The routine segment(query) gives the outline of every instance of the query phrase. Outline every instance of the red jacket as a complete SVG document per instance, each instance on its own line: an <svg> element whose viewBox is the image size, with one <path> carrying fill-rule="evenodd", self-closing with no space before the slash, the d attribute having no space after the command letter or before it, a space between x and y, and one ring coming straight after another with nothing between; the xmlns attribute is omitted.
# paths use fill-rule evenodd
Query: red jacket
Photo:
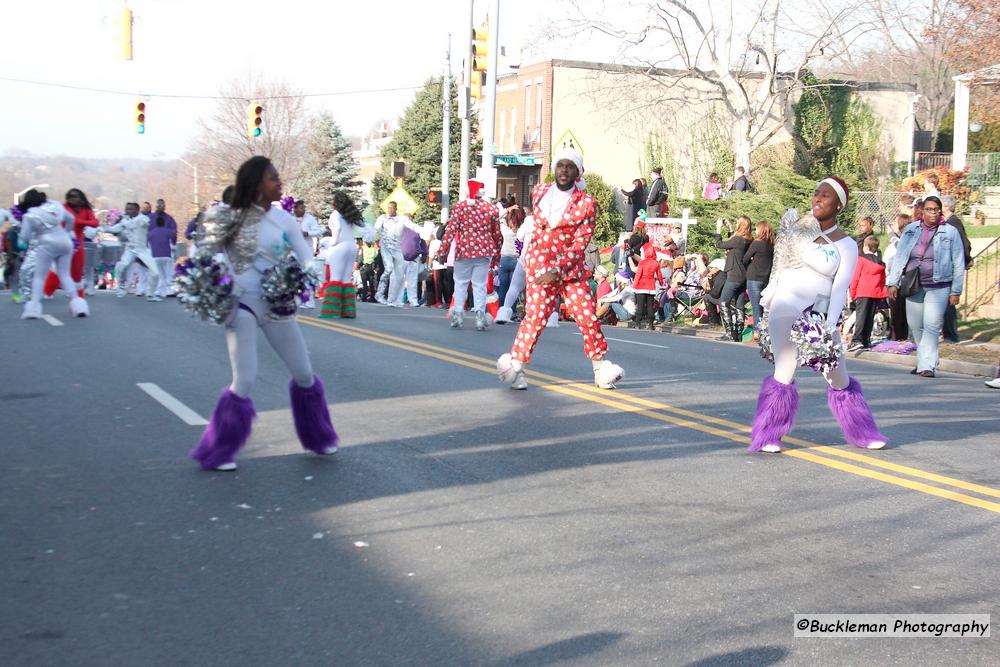
<svg viewBox="0 0 1000 667"><path fill-rule="evenodd" d="M592 272L588 271L585 264L586 249L592 237L597 213L597 204L595 199L584 191L578 189L573 192L565 208L561 221L547 221L542 214L540 203L545 194L554 184L540 184L535 186L532 195L534 224L531 243L525 259L526 280L531 283L545 271L553 270L559 275L559 279L566 282L587 280ZM561 224L553 226L557 222Z"/></svg>
<svg viewBox="0 0 1000 667"><path fill-rule="evenodd" d="M78 211L65 204L64 207L75 219L73 231L78 241L82 244L85 239L83 234L85 227L97 227L99 223L91 209L81 207Z"/></svg>
<svg viewBox="0 0 1000 667"><path fill-rule="evenodd" d="M869 298L882 299L888 296L886 286L886 268L884 264L870 259L871 255L859 255L854 274L850 286L850 296L852 300L859 298Z"/></svg>
<svg viewBox="0 0 1000 667"><path fill-rule="evenodd" d="M495 205L480 199L467 199L454 206L441 241L441 247L435 259L442 264L446 262L452 241L456 244L455 260L460 260L485 257L493 258L498 257L502 243L498 211Z"/></svg>
<svg viewBox="0 0 1000 667"><path fill-rule="evenodd" d="M647 257L639 262L632 286L635 291L655 291L657 285L664 286L664 283L658 261L654 252L652 257Z"/></svg>

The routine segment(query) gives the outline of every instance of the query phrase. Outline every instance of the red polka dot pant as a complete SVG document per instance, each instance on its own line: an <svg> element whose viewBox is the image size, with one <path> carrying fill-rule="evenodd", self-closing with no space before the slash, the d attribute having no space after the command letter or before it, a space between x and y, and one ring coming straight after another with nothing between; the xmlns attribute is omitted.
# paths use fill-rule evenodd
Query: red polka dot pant
<svg viewBox="0 0 1000 667"><path fill-rule="evenodd" d="M592 360L602 359L607 351L607 343L596 315L596 304L588 282L584 281L573 281L538 284L531 281L527 287L526 295L525 316L518 330L511 353L512 358L528 364L539 337L549 317L556 307L561 296L569 312L576 322L582 334L585 354Z"/></svg>

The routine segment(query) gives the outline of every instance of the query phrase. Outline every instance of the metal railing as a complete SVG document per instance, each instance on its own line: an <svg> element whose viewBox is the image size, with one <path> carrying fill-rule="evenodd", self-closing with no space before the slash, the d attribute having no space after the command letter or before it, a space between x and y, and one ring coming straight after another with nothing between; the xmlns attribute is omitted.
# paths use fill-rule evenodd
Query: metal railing
<svg viewBox="0 0 1000 667"><path fill-rule="evenodd" d="M914 163L916 171L920 171L943 166L950 167L951 165L952 153L924 152L918 152L914 154Z"/></svg>
<svg viewBox="0 0 1000 667"><path fill-rule="evenodd" d="M969 173L966 181L975 188L989 187L1000 185L1000 153L994 152L992 153L969 153L968 158Z"/></svg>
<svg viewBox="0 0 1000 667"><path fill-rule="evenodd" d="M967 318L981 306L990 304L1000 288L1000 238L999 236L973 258L971 267L966 272L962 300L962 307Z"/></svg>

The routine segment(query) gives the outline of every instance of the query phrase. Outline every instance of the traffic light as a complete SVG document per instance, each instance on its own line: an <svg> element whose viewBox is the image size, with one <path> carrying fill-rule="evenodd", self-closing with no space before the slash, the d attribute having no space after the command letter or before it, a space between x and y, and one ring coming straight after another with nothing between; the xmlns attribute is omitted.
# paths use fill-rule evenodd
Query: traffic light
<svg viewBox="0 0 1000 667"><path fill-rule="evenodd" d="M135 109L135 114L136 134L145 134L145 115L146 105L144 101L140 100L136 102Z"/></svg>
<svg viewBox="0 0 1000 667"><path fill-rule="evenodd" d="M488 64L489 42L489 25L487 20L479 29L472 29L472 47L471 52L472 62L470 88L470 94L473 99L482 99L486 78L486 72Z"/></svg>
<svg viewBox="0 0 1000 667"><path fill-rule="evenodd" d="M429 190L427 194L427 203L432 204L441 205L443 201L443 194L442 190Z"/></svg>
<svg viewBox="0 0 1000 667"><path fill-rule="evenodd" d="M259 137L262 133L262 115L263 107L256 101L251 101L248 106L247 133L249 137Z"/></svg>
<svg viewBox="0 0 1000 667"><path fill-rule="evenodd" d="M118 37L117 35L118 59L126 61L131 61L133 44L132 38L133 20L133 13L126 7L121 10L117 23Z"/></svg>

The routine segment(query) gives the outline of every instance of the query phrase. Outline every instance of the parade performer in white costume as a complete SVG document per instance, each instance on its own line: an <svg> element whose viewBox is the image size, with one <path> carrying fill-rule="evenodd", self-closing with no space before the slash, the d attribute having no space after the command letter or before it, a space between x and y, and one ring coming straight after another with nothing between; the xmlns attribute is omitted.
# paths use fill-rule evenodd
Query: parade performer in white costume
<svg viewBox="0 0 1000 667"><path fill-rule="evenodd" d="M291 374L289 389L292 413L299 440L304 447L318 454L334 454L337 450L338 437L331 422L323 385L313 371L302 332L293 316L280 317L272 314L263 297L262 279L267 271L283 260L289 248L303 268L312 260L312 251L292 216L272 203L280 198L282 185L276 169L266 157L256 156L243 163L238 171L231 208L213 208L206 217L205 238L198 241L203 251L224 253L231 267L239 302L226 324L226 337L233 377L232 383L222 393L198 445L190 454L206 470L232 470L236 468L235 456L249 437L255 409L249 394L255 383L257 372L257 333L261 331Z"/></svg>
<svg viewBox="0 0 1000 667"><path fill-rule="evenodd" d="M791 431L798 411L798 393L793 379L798 364L796 346L789 335L800 315L807 309L826 314L826 324L836 329L842 314L858 255L856 241L837 228L836 217L848 202L848 188L840 178L831 177L819 182L813 195L811 214L800 219L792 210L781 221L775 248L773 265L769 283L762 294L761 304L767 311L768 332L775 365L774 373L762 382L752 429L750 451L780 452L780 439ZM877 449L885 446L886 438L879 431L857 380L849 376L842 358L839 364L825 375L828 385L828 404L850 443L862 448ZM834 332L834 342L840 343L839 332Z"/></svg>
<svg viewBox="0 0 1000 667"><path fill-rule="evenodd" d="M532 193L534 225L531 244L526 250L525 269L527 280L527 293L525 317L520 326L510 353L502 355L496 362L499 378L513 389L527 389L527 383L522 367L528 363L546 321L558 305L560 297L564 300L583 337L585 355L592 361L595 385L603 389L612 389L624 373L621 367L605 359L607 343L596 315L596 303L589 284L590 273L585 265L586 249L592 239L597 213L597 201L585 192L583 156L576 148L562 147L554 157L555 183L537 185Z"/></svg>
<svg viewBox="0 0 1000 667"><path fill-rule="evenodd" d="M90 314L86 300L77 295L76 285L71 276L70 269L74 248L72 232L75 219L62 204L47 200L45 194L32 188L22 196L18 207L24 212L18 239L30 246L34 243L36 264L32 274L31 297L25 304L21 319L36 319L42 317L43 284L50 268L54 267L64 293L70 297L70 308L73 316L84 317Z"/></svg>
<svg viewBox="0 0 1000 667"><path fill-rule="evenodd" d="M128 269L137 262L141 260L148 272L148 281L147 288L158 284L160 277L159 270L148 245L149 218L141 213L137 203L131 202L125 206L125 213L119 221L113 225L105 228L104 231L117 234L122 233L126 238L125 248L121 258L114 269L119 282L116 294L120 299L126 295L126 278ZM155 300L153 290L149 288L147 300Z"/></svg>
<svg viewBox="0 0 1000 667"><path fill-rule="evenodd" d="M342 317L340 318L356 318L356 289L353 276L358 247L354 235L355 228L363 225L363 216L348 194L342 191L338 191L333 194L333 210L329 222L331 237L323 240L330 242L325 252L325 258L329 279L322 287L319 292L322 299L320 318Z"/></svg>

